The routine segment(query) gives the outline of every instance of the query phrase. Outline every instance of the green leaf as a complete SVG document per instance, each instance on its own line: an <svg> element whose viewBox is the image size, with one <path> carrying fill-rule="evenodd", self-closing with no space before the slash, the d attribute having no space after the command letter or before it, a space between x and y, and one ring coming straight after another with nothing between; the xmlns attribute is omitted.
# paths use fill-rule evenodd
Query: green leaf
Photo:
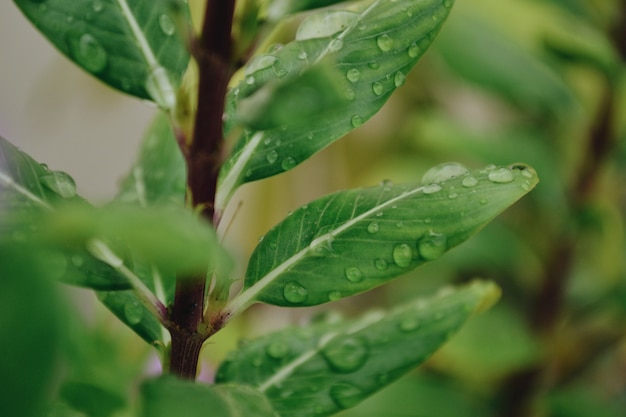
<svg viewBox="0 0 626 417"><path fill-rule="evenodd" d="M303 11L329 6L343 1L345 0L288 0L272 1L270 0L267 12L268 18L271 21L276 21L282 19L286 15Z"/></svg>
<svg viewBox="0 0 626 417"><path fill-rule="evenodd" d="M162 378L146 381L141 388L142 410L140 417L169 417L174 416L197 417L237 417L244 416L267 417L277 417L267 399L261 393L245 385L218 385L210 386L176 379L172 377L162 377Z"/></svg>
<svg viewBox="0 0 626 417"><path fill-rule="evenodd" d="M68 174L60 171L52 171L44 164L39 163L4 139L0 137L0 214L0 240L22 241L33 235L38 236L39 230L33 228L42 213L53 211L60 204L70 202L74 204L86 204L76 193L76 184ZM128 280L108 265L95 258L79 247L51 249L52 255L57 265L61 264L63 270L54 277L65 283L99 289L113 290L130 288Z"/></svg>
<svg viewBox="0 0 626 417"><path fill-rule="evenodd" d="M127 176L123 179L116 201L146 207L161 204L172 204L182 206L184 201L186 182L186 165L167 117L161 113L156 117L144 136L138 157Z"/></svg>
<svg viewBox="0 0 626 417"><path fill-rule="evenodd" d="M30 245L11 243L7 244L0 242L0 304L2 308L2 315L0 319L0 366L0 415L16 417L40 417L57 379L54 372L58 370L59 351L65 328L61 323L60 304L57 294L48 275L49 271L45 264L40 261Z"/></svg>
<svg viewBox="0 0 626 417"><path fill-rule="evenodd" d="M460 289L448 289L429 299L421 299L398 307L387 313L377 311L366 315L360 319L318 324L305 328L292 328L249 342L232 354L219 368L216 379L220 382L249 384L267 395L277 412L283 417L324 417L353 406L422 363L459 329L471 315L490 306L499 297L499 290L493 283L475 282Z"/></svg>
<svg viewBox="0 0 626 417"><path fill-rule="evenodd" d="M222 168L216 202L217 211L223 210L236 188L244 183L261 179L289 170L369 119L381 108L396 88L403 84L408 73L430 45L449 13L453 0L401 0L396 2L378 0L359 12L349 11L323 11L311 16L302 23L295 41L284 46L272 55L259 55L249 63L245 70L245 78L227 96L227 127L231 126L238 107L238 101L257 93L262 86L277 80L284 82L298 77L308 69L328 62L344 75L340 90L347 103L338 111L322 109L305 120L297 120L276 128L257 131L247 129ZM336 87L329 85L326 90Z"/></svg>
<svg viewBox="0 0 626 417"><path fill-rule="evenodd" d="M425 176L427 186L386 184L376 187L343 191L319 199L296 210L266 234L251 256L242 293L231 302L230 309L236 313L256 301L283 306L308 306L335 300L374 288L424 263L435 259L467 239L535 186L538 180L533 168L518 164L505 168L488 167L482 170L470 172L460 164L445 164L431 169Z"/></svg>
<svg viewBox="0 0 626 417"><path fill-rule="evenodd" d="M154 100L165 109L173 108L176 100L175 91L189 60L189 56L178 28L178 22L188 20L188 6L183 2L173 11L171 2L147 0L14 0L17 5L31 22L65 55L91 74L115 88L137 97Z"/></svg>
<svg viewBox="0 0 626 417"><path fill-rule="evenodd" d="M80 411L91 417L111 417L116 411L125 407L126 403L125 399L116 393L91 384L76 382L67 382L61 387L59 395L62 399L75 410Z"/></svg>

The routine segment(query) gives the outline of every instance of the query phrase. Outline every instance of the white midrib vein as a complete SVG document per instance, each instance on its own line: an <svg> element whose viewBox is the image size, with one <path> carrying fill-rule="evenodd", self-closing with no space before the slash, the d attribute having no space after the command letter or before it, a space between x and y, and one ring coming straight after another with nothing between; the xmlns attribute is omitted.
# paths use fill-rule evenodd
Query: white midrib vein
<svg viewBox="0 0 626 417"><path fill-rule="evenodd" d="M264 392L272 386L277 385L282 381L287 378L300 366L312 358L321 351L331 342L340 336L349 336L366 328L379 321L382 317L376 315L372 316L367 316L353 326L344 332L335 334L331 333L321 337L315 349L312 349L304 352L287 364L272 374L272 376L260 384L257 388L260 392Z"/></svg>
<svg viewBox="0 0 626 417"><path fill-rule="evenodd" d="M253 135L251 140L247 143L237 157L236 161L226 175L218 190L215 205L217 211L223 211L235 190L248 160L261 142L264 136L264 132L258 132ZM341 40L355 28L361 21L367 15L379 4L379 1L375 1L365 10L359 16L352 25L348 27L333 40ZM330 41L326 48L317 58L313 63L317 63L333 50Z"/></svg>
<svg viewBox="0 0 626 417"><path fill-rule="evenodd" d="M384 202L347 221L337 228L313 240L309 246L296 253L266 275L249 288L245 290L232 300L226 309L233 316L237 315L254 302L257 295L283 273L307 255L310 249L315 247L330 239L356 224L358 222L374 214L387 206L392 205L396 202L409 197L417 193L422 191L423 187L417 188L403 193L398 196Z"/></svg>
<svg viewBox="0 0 626 417"><path fill-rule="evenodd" d="M151 72L155 73L157 69L162 67L155 56L151 47L129 6L127 0L116 0L132 32L138 43L138 45L149 67ZM161 76L155 77L157 86L160 90L159 92L162 97L166 96L170 92L175 91L174 87L167 76L164 77ZM170 107L163 110L172 110Z"/></svg>

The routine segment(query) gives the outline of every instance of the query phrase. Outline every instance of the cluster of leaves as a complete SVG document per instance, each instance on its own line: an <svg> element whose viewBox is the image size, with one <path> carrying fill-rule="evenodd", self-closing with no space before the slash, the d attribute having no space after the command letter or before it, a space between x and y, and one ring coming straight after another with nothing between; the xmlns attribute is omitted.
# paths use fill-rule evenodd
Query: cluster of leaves
<svg viewBox="0 0 626 417"><path fill-rule="evenodd" d="M412 162L462 149L454 158L502 163L471 171L459 164L441 164L405 184L384 182L377 186L336 192L296 209L264 235L250 257L240 291L231 296L234 269L216 230L185 207L186 169L172 126L184 132L195 95L185 38L190 29L190 11L186 2L126 0L15 0L18 7L59 50L91 74L120 91L156 102L162 111L148 131L139 154L114 201L97 209L76 194L75 182L67 173L51 170L0 138L0 258L5 316L20 318L1 328L3 340L15 340L0 350L2 373L13 381L0 404L7 404L6 415L37 415L48 402L46 397L55 379L55 355L59 349L85 351L80 342L63 339L62 323L72 322L59 307L50 280L93 288L104 305L158 351L168 363L170 312L177 280L186 275L207 274L209 293L206 318L220 314L227 322L256 302L284 306L309 306L339 300L376 287L440 256L470 237L535 186L538 177L531 167L509 163L519 159L531 161L548 176L543 193L536 193L536 212L518 215L538 225L515 237L504 229L492 229L475 246L477 255L451 261L438 275L465 282L458 271L476 271L485 276L509 275L512 279L503 283L530 306L536 294L520 265L545 262L547 274L558 241L571 224L554 218L583 210L578 189L564 191L550 152L561 153L561 148L548 149L541 131L570 132L563 124L578 111L575 91L534 54L503 38L475 12L460 7L456 23L443 33L436 52L451 73L496 93L518 118L504 119L505 131L477 135L436 106L438 82L424 83L423 95L431 94L419 110L430 117L407 117L413 124L408 142ZM235 141L220 171L215 207L219 219L240 186L291 170L378 113L436 37L452 6L452 0L357 1L319 10L337 1L238 2L235 50L242 54L256 44L256 51L234 78L227 96L224 132ZM209 408L214 415L326 416L354 406L426 360L474 314L492 304L500 292L494 284L478 281L405 303L358 318L324 321L305 328L289 328L244 344L220 364L213 387L165 377L141 383L139 407L144 416L204 415ZM525 343L516 357L509 338L501 349L511 354L489 370L471 368L478 354L451 346L440 354L461 365L452 370L435 361L439 372L472 381L487 374L489 383L542 364L540 349L508 306L476 326L463 343L472 348L472 334L484 343L484 323L493 323ZM124 376L126 385L87 376L98 364L84 364L77 355L48 414L109 416L131 411L126 390L133 378ZM549 33L547 46L566 66L590 65L612 83L617 83L621 60L606 37L579 16L576 21L596 36L584 38L568 32ZM392 149L380 163L400 166L407 149ZM274 44L294 21L299 28L283 46ZM520 140L498 147L483 139L497 136ZM555 390L549 406L561 411L559 397L564 391ZM467 49L466 44L488 45L487 53ZM573 237L566 234L567 250L579 250ZM527 247L548 249L546 260ZM604 296L617 286L616 281L602 289ZM567 265L583 275L585 265ZM422 79L437 78L425 68ZM46 338L45 350L34 336ZM587 156L583 148L571 158ZM487 269L485 259L497 266Z"/></svg>

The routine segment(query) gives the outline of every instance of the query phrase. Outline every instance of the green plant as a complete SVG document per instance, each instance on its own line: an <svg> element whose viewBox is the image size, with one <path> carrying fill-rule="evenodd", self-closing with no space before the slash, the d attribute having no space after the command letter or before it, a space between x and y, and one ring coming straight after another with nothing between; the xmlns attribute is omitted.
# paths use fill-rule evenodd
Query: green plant
<svg viewBox="0 0 626 417"><path fill-rule="evenodd" d="M51 170L0 138L1 234L2 307L20 319L3 328L3 338L12 340L6 357L24 359L4 365L15 383L6 393L7 415L24 416L41 414L54 376L53 352L62 343L63 319L50 279L94 289L103 304L158 351L166 372L176 377L151 378L141 384L138 406L144 416L246 415L325 416L349 408L423 362L477 312L489 307L500 294L495 284L479 281L354 319L328 320L267 335L239 347L220 367L213 387L188 382L196 378L199 354L205 342L255 302L285 307L314 306L370 290L424 263L436 259L471 236L533 188L538 180L533 168L521 164L470 170L459 164L440 164L428 171L420 183L398 185L385 180L378 186L335 192L294 210L260 240L247 263L244 279L236 280L236 263L220 242L227 229L223 224L235 191L242 185L288 171L371 118L406 80L407 74L435 39L452 6L452 0L360 1L315 11L338 2L207 0L198 34L193 30L188 3L182 1L100 0L15 0L16 5L60 51L103 82L130 95L157 103L161 111L147 134L139 156L113 202L97 209L77 195L74 180L64 172ZM112 415L129 411L129 403L123 394L97 382L72 375L60 384L59 397L47 412L51 415ZM32 400L24 404L23 392L30 393ZM286 45L275 43L287 36ZM288 27L298 24L294 35Z"/></svg>

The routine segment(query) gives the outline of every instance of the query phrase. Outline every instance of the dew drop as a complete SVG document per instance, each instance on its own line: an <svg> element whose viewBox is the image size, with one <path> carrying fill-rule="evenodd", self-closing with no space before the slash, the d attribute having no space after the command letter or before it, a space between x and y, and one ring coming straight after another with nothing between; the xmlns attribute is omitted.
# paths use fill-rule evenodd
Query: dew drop
<svg viewBox="0 0 626 417"><path fill-rule="evenodd" d="M395 73L394 80L394 84L396 87L400 87L401 86L405 83L406 79L406 76L401 72L399 71Z"/></svg>
<svg viewBox="0 0 626 417"><path fill-rule="evenodd" d="M274 359L281 359L285 357L289 352L289 346L281 341L272 341L266 348L266 352L268 356Z"/></svg>
<svg viewBox="0 0 626 417"><path fill-rule="evenodd" d="M329 302L330 301L334 301L338 300L342 298L342 295L340 291L331 291L328 295Z"/></svg>
<svg viewBox="0 0 626 417"><path fill-rule="evenodd" d="M375 268L379 270L379 271L383 271L387 269L389 265L387 261L385 259L379 258L374 261Z"/></svg>
<svg viewBox="0 0 626 417"><path fill-rule="evenodd" d="M251 85L253 85L255 82L256 81L254 76L247 76L245 80L246 84Z"/></svg>
<svg viewBox="0 0 626 417"><path fill-rule="evenodd" d="M370 234L374 234L378 232L379 230L379 225L377 222L373 222L368 225L367 230Z"/></svg>
<svg viewBox="0 0 626 417"><path fill-rule="evenodd" d="M486 205L488 201L488 200L484 198L482 199L478 202L482 205Z"/></svg>
<svg viewBox="0 0 626 417"><path fill-rule="evenodd" d="M275 163L278 157L278 155L277 151L273 150L271 150L267 153L266 158L266 160L271 164Z"/></svg>
<svg viewBox="0 0 626 417"><path fill-rule="evenodd" d="M447 8L451 8L453 4L453 0L445 0L444 2L444 6Z"/></svg>
<svg viewBox="0 0 626 417"><path fill-rule="evenodd" d="M344 95L347 100L352 101L356 98L356 95L353 89L348 88L344 90Z"/></svg>
<svg viewBox="0 0 626 417"><path fill-rule="evenodd" d="M345 409L353 407L364 399L365 396L361 389L356 386L352 384L343 382L333 385L330 389L330 395L333 400L340 408Z"/></svg>
<svg viewBox="0 0 626 417"><path fill-rule="evenodd" d="M356 128L362 125L363 123L362 117L358 115L354 115L353 117L352 115L351 122L352 126Z"/></svg>
<svg viewBox="0 0 626 417"><path fill-rule="evenodd" d="M73 53L75 59L79 64L92 73L98 73L104 70L107 64L107 53L101 45L91 34L85 33L80 38L77 45L75 47Z"/></svg>
<svg viewBox="0 0 626 417"><path fill-rule="evenodd" d="M302 51L298 54L298 58L301 60L306 60L308 57L308 53L306 51Z"/></svg>
<svg viewBox="0 0 626 417"><path fill-rule="evenodd" d="M411 265L413 255L411 248L408 244L400 244L395 246L392 253L392 257L394 262L398 267L405 268Z"/></svg>
<svg viewBox="0 0 626 417"><path fill-rule="evenodd" d="M346 78L351 82L354 83L360 80L361 76L361 72L357 69L355 68L351 68L353 69L348 70L346 74Z"/></svg>
<svg viewBox="0 0 626 417"><path fill-rule="evenodd" d="M290 157L286 157L288 158L283 159L281 163L281 168L286 171L291 169L295 167L297 164L294 158Z"/></svg>
<svg viewBox="0 0 626 417"><path fill-rule="evenodd" d="M39 178L40 183L48 189L63 198L73 198L76 194L76 185L74 181L67 173L60 171L54 171Z"/></svg>
<svg viewBox="0 0 626 417"><path fill-rule="evenodd" d="M368 67L371 69L376 70L380 68L380 65L378 61L372 61L368 63Z"/></svg>
<svg viewBox="0 0 626 417"><path fill-rule="evenodd" d="M452 193L448 194L448 198L451 199L456 199L458 197L458 193L454 192L450 192Z"/></svg>
<svg viewBox="0 0 626 417"><path fill-rule="evenodd" d="M416 317L412 316L409 316L405 317L400 321L399 326L400 330L406 332L410 332L415 330L420 326L420 322Z"/></svg>
<svg viewBox="0 0 626 417"><path fill-rule="evenodd" d="M362 281L363 279L363 275L361 271L356 267L350 267L345 269L345 276L347 280L353 283L357 283Z"/></svg>
<svg viewBox="0 0 626 417"><path fill-rule="evenodd" d="M164 14L159 17L159 26L165 35L170 36L172 36L175 32L175 25L173 21L168 15Z"/></svg>
<svg viewBox="0 0 626 417"><path fill-rule="evenodd" d="M382 83L378 82L374 82L372 85L372 89L375 95L379 96L383 94L384 92L384 87Z"/></svg>
<svg viewBox="0 0 626 417"><path fill-rule="evenodd" d="M333 52L339 51L343 46L343 40L339 39L334 39L330 42L329 46L329 50Z"/></svg>
<svg viewBox="0 0 626 417"><path fill-rule="evenodd" d="M477 185L478 184L478 180L474 177L472 176L468 176L464 178L462 182L462 185L467 188L471 188Z"/></svg>
<svg viewBox="0 0 626 417"><path fill-rule="evenodd" d="M419 55L420 49L417 43L413 43L409 46L408 50L408 54L410 58L417 58Z"/></svg>
<svg viewBox="0 0 626 417"><path fill-rule="evenodd" d="M513 173L509 169L505 168L500 168L496 169L488 173L488 178L491 182L498 183L511 183L514 179Z"/></svg>
<svg viewBox="0 0 626 417"><path fill-rule="evenodd" d="M283 290L283 294L286 301L295 304L301 304L307 299L308 295L308 290L296 282L291 282L286 284Z"/></svg>
<svg viewBox="0 0 626 417"><path fill-rule="evenodd" d="M103 2L100 0L95 0L92 4L92 6L93 10L97 13L103 10L104 6Z"/></svg>
<svg viewBox="0 0 626 417"><path fill-rule="evenodd" d="M458 163L444 163L435 166L429 169L423 176L421 180L422 184L427 184L440 183L453 178L465 175L470 171L463 165Z"/></svg>
<svg viewBox="0 0 626 417"><path fill-rule="evenodd" d="M393 40L389 35L385 34L378 36L376 40L378 48L383 52L387 52L391 50L393 46L394 41Z"/></svg>
<svg viewBox="0 0 626 417"><path fill-rule="evenodd" d="M428 195L437 193L438 192L442 189L440 185L435 183L434 184L430 184L423 187L423 193Z"/></svg>
<svg viewBox="0 0 626 417"><path fill-rule="evenodd" d="M143 314L142 307L138 301L132 301L124 305L124 315L127 322L131 325L135 325L141 322Z"/></svg>
<svg viewBox="0 0 626 417"><path fill-rule="evenodd" d="M369 350L364 339L353 337L342 339L337 342L332 341L322 350L322 354L330 366L335 372L344 373L348 373L353 372L361 368L365 363L369 355Z"/></svg>
<svg viewBox="0 0 626 417"><path fill-rule="evenodd" d="M426 260L433 260L438 258L446 252L447 248L447 236L444 234L439 234L431 233L431 234L423 238L418 241L418 251L421 257Z"/></svg>

